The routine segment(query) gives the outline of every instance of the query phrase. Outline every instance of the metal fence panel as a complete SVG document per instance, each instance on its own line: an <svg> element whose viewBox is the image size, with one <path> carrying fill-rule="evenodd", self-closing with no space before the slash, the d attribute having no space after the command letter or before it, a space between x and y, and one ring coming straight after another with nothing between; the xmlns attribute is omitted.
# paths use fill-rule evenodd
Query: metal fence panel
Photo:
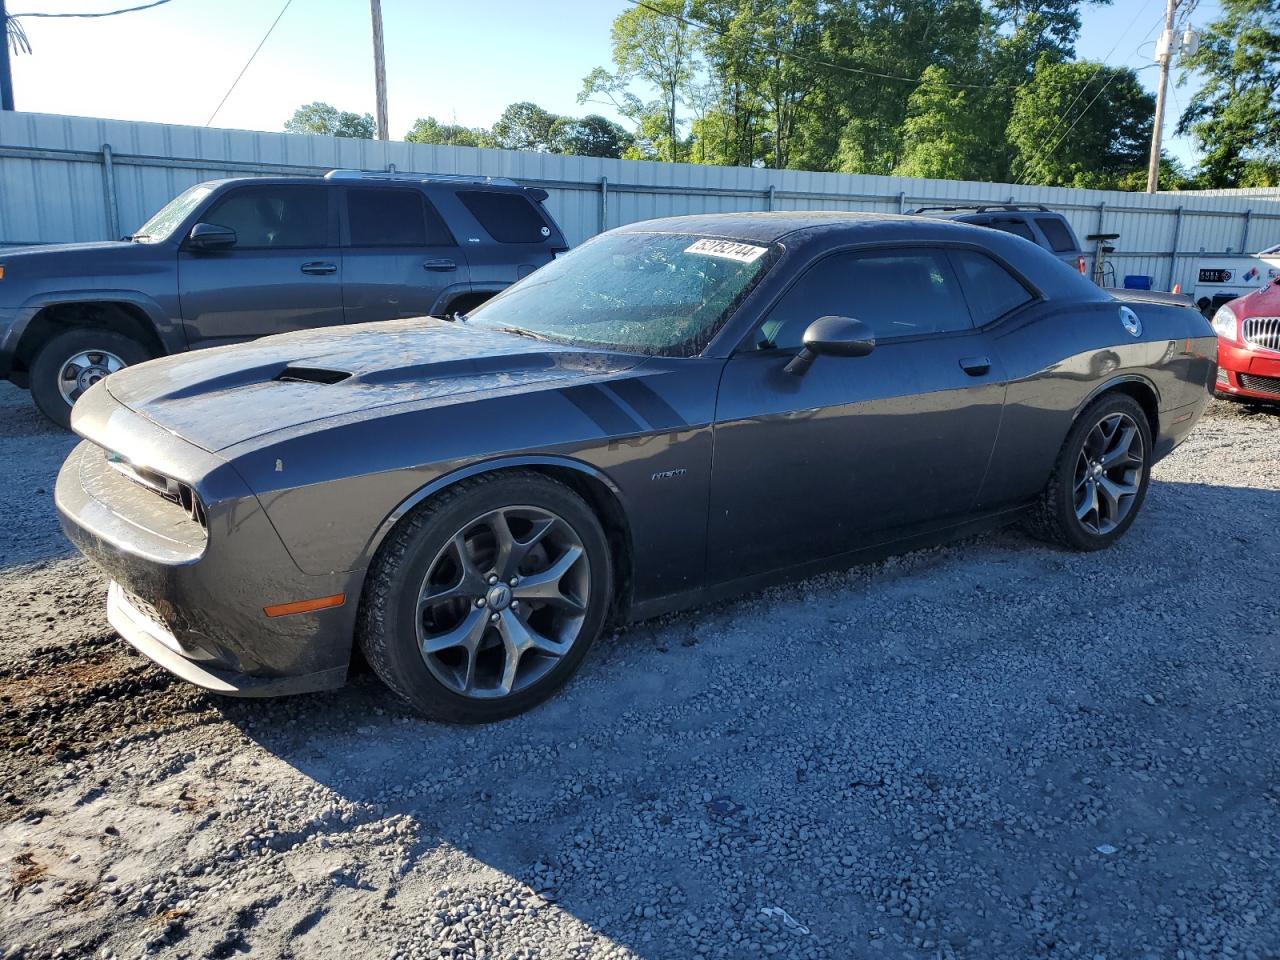
<svg viewBox="0 0 1280 960"><path fill-rule="evenodd" d="M1160 289L1179 281L1189 288L1199 254L1251 251L1280 242L1280 189L1136 194L1122 192L752 168L733 168L561 156L548 154L216 129L9 112L0 113L0 245L104 239L132 231L173 196L197 182L221 177L276 174L319 175L333 168L505 176L548 189L548 206L572 244L579 243L603 229L646 219L680 214L767 210L839 210L896 213L916 206L950 202L1041 203L1066 215L1082 240L1093 233L1120 233L1112 260L1118 284L1128 274L1150 275Z"/></svg>

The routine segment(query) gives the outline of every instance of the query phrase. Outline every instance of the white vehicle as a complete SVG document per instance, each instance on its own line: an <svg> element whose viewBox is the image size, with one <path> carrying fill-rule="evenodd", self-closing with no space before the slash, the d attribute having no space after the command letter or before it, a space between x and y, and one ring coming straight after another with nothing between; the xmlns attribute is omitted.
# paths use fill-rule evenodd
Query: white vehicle
<svg viewBox="0 0 1280 960"><path fill-rule="evenodd" d="M1232 255L1204 257L1197 262L1196 281L1191 294L1195 303L1206 316L1210 316L1223 304L1260 288L1280 275L1280 244L1268 248L1254 255Z"/></svg>

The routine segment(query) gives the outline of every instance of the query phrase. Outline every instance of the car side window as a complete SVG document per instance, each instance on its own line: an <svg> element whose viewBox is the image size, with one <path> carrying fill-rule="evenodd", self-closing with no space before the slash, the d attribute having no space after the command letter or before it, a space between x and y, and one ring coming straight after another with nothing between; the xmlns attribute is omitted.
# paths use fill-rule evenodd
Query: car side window
<svg viewBox="0 0 1280 960"><path fill-rule="evenodd" d="M834 254L811 266L772 309L760 330L759 346L798 349L808 324L825 315L849 316L869 325L878 340L971 329L973 324L956 276L943 250L914 248L908 249Z"/></svg>
<svg viewBox="0 0 1280 960"><path fill-rule="evenodd" d="M971 250L952 250L951 257L961 278L963 287L975 324L981 326L998 319L1034 299L1034 295L1014 276L1004 267L987 255Z"/></svg>
<svg viewBox="0 0 1280 960"><path fill-rule="evenodd" d="M271 248L312 248L329 246L328 198L326 188L301 185L277 185L272 186L240 188L215 204L202 219L206 222L234 229L237 236L236 249Z"/></svg>
<svg viewBox="0 0 1280 960"><path fill-rule="evenodd" d="M347 195L349 242L352 247L382 247L454 245L454 241L438 214L418 189L349 189Z"/></svg>
<svg viewBox="0 0 1280 960"><path fill-rule="evenodd" d="M1029 225L1024 220L1013 218L995 218L988 224L992 228L1015 235L1032 242L1036 242L1035 236Z"/></svg>
<svg viewBox="0 0 1280 960"><path fill-rule="evenodd" d="M494 191L461 191L456 195L486 231L499 243L540 243L546 241L551 232L546 222L530 200L519 194Z"/></svg>
<svg viewBox="0 0 1280 960"><path fill-rule="evenodd" d="M1076 244L1067 226L1060 220L1054 217L1037 217L1036 222L1045 236L1054 252L1059 253L1073 252L1077 249Z"/></svg>

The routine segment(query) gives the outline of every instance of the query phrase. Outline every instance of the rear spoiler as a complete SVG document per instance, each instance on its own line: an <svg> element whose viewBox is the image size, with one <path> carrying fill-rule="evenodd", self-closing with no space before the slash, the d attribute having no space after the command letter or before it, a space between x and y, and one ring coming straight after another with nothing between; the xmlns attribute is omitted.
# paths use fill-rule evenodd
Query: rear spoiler
<svg viewBox="0 0 1280 960"><path fill-rule="evenodd" d="M1125 302L1160 304L1195 308L1194 300L1189 295L1157 291L1139 290L1119 288L1104 288L1105 292L1117 300Z"/></svg>

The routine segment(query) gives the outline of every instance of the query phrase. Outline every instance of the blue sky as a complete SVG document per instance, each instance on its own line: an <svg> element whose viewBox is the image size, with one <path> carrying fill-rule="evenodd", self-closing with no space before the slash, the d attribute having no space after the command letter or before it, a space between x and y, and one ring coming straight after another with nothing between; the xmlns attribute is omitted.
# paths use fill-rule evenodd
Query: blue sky
<svg viewBox="0 0 1280 960"><path fill-rule="evenodd" d="M488 127L510 101L531 100L556 113L609 112L575 102L587 71L609 62L609 25L625 0L383 0L391 130L400 139L419 115ZM101 19L24 19L34 51L13 60L16 104L20 110L203 125L281 9L284 0L172 0L167 5L142 12ZM373 112L373 87L367 0L295 0L217 117L213 125L277 131L300 103L323 99L343 109ZM1118 0L1110 7L1085 9L1079 55L1140 67L1150 63L1152 42L1162 21L1164 0ZM134 5L142 0L7 0L9 11L96 11ZM1190 91L1174 90L1167 119L1172 126ZM1203 0L1194 21L1203 24L1217 11L1214 0ZM1190 145L1173 139L1168 146L1182 159L1192 158ZM1139 74L1150 88L1158 72L1148 68Z"/></svg>

